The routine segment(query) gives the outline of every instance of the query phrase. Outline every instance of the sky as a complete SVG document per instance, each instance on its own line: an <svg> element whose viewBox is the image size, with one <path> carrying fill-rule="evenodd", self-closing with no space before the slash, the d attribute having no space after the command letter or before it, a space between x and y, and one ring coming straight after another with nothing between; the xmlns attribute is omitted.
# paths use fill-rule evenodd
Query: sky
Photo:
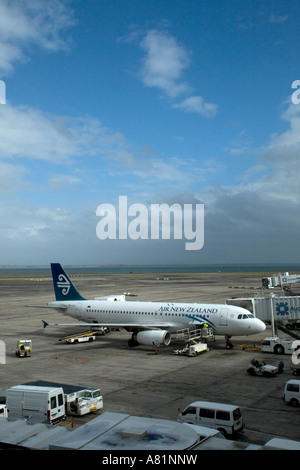
<svg viewBox="0 0 300 470"><path fill-rule="evenodd" d="M0 265L47 265L51 262L73 265L186 265L270 263L300 263L300 201L300 5L298 0L150 0L0 0L0 255ZM163 204L169 209L176 207L181 215L182 233L175 239L175 222L170 218L170 237L162 238L162 220L159 235L155 240L151 232L151 210ZM184 216L187 207L192 208L191 226L203 241L186 250L187 235ZM197 224L196 209L204 207L202 223ZM118 204L127 199L126 219ZM120 237L121 223L127 235Z"/></svg>

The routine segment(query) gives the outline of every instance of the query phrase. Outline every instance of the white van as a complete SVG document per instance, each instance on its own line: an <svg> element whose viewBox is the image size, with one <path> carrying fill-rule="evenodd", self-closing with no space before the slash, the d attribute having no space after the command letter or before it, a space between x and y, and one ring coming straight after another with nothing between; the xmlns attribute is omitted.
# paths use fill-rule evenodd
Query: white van
<svg viewBox="0 0 300 470"><path fill-rule="evenodd" d="M31 421L48 422L51 424L66 418L65 406L65 402L63 390L61 387L48 387L21 385L17 385L5 390L0 399L0 403L6 405L8 418L14 420L25 418L29 419Z"/></svg>
<svg viewBox="0 0 300 470"><path fill-rule="evenodd" d="M285 401L286 402L295 407L300 405L300 380L292 379L286 382L284 390L284 397L283 397Z"/></svg>
<svg viewBox="0 0 300 470"><path fill-rule="evenodd" d="M63 390L65 403L66 413L68 415L82 415L99 410L103 408L103 398L101 392L99 388L92 388L90 387L86 388L81 386L47 381L39 380L31 382L23 384L25 385L45 387L51 387L60 388Z"/></svg>
<svg viewBox="0 0 300 470"><path fill-rule="evenodd" d="M235 405L224 404L204 401L195 401L188 406L181 412L179 414L178 421L183 422L216 428L225 435L233 435L238 432L242 431L245 425L242 418L240 408Z"/></svg>

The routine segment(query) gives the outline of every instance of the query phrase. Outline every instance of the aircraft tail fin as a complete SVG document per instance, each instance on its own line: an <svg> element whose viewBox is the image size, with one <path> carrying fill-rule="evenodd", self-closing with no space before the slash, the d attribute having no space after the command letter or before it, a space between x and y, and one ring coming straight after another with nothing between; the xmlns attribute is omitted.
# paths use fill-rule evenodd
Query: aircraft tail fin
<svg viewBox="0 0 300 470"><path fill-rule="evenodd" d="M75 287L59 263L51 263L51 266L53 282L56 299L57 301L72 300L85 300L80 294Z"/></svg>

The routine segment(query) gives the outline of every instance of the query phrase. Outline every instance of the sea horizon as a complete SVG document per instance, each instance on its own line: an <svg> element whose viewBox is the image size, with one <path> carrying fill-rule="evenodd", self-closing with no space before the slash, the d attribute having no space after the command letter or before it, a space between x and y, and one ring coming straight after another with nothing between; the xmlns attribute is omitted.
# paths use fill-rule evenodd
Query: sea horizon
<svg viewBox="0 0 300 470"><path fill-rule="evenodd" d="M69 274L106 274L147 273L224 273L247 272L265 272L275 274L287 272L300 272L300 263L265 263L259 264L255 263L251 264L244 263L238 264L235 263L231 264L217 264L195 265L106 265L93 265L89 264L83 265L78 265L64 264L63 267ZM50 265L4 265L0 267L0 275L15 274L33 275L36 274L51 274Z"/></svg>

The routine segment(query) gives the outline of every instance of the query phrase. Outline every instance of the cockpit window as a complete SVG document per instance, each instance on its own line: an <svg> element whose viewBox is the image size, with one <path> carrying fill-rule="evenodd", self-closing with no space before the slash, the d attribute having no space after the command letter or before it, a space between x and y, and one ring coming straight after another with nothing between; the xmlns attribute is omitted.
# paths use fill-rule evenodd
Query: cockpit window
<svg viewBox="0 0 300 470"><path fill-rule="evenodd" d="M247 315L249 314L239 314L237 318L240 319L254 318L255 317L251 314Z"/></svg>

